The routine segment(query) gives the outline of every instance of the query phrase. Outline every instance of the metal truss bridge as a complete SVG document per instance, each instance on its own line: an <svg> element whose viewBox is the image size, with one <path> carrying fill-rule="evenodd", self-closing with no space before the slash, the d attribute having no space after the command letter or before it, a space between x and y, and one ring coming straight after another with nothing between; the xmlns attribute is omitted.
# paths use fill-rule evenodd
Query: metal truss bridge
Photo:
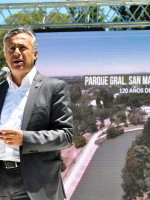
<svg viewBox="0 0 150 200"><path fill-rule="evenodd" d="M146 27L150 27L150 0L86 0L82 1L76 0L65 0L67 1L53 2L47 2L25 3L11 3L7 4L3 3L0 3L0 30L10 29L15 27L22 26L29 26L35 29L39 29L43 30L47 29L51 30L75 28L77 29L84 28L100 28L104 29L119 28L131 28L135 27L137 28Z"/></svg>

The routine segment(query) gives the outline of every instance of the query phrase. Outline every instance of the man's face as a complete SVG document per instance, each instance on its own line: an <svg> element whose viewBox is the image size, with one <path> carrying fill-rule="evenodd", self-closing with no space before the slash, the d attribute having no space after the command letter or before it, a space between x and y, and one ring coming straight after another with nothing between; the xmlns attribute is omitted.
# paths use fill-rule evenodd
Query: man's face
<svg viewBox="0 0 150 200"><path fill-rule="evenodd" d="M37 58L38 51L36 49L33 53L32 37L26 33L20 33L18 34L17 34L8 39L6 45L5 58L8 65L11 71L13 76L20 76L24 77L32 68L34 66L34 62Z"/></svg>

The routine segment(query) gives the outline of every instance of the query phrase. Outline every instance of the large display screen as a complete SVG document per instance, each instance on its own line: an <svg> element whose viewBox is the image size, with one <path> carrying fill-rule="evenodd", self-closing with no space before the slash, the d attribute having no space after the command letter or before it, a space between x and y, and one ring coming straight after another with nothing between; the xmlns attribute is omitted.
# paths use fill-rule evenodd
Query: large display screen
<svg viewBox="0 0 150 200"><path fill-rule="evenodd" d="M47 76L54 77L67 81L70 88L71 100L71 106L74 118L74 144L69 148L62 151L62 175L65 189L68 200L117 200L124 199L124 200L144 197L145 199L149 196L150 186L150 122L149 120L150 112L150 51L149 47L150 41L150 31L119 31L63 32L37 33L39 54L36 66L39 72Z"/></svg>

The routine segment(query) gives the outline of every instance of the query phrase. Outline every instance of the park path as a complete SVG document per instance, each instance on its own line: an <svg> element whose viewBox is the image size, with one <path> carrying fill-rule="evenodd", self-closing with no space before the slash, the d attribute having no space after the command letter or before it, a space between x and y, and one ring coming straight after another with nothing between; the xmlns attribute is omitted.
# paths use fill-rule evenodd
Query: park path
<svg viewBox="0 0 150 200"><path fill-rule="evenodd" d="M98 147L99 146L95 144L96 139L105 131L107 130L105 128L103 131L99 131L94 134L91 138L87 145L86 146L85 150L84 150L79 158L75 164L70 174L66 179L64 182L64 186L67 198L67 200L70 200L71 197L81 178L86 169L92 158L95 152Z"/></svg>

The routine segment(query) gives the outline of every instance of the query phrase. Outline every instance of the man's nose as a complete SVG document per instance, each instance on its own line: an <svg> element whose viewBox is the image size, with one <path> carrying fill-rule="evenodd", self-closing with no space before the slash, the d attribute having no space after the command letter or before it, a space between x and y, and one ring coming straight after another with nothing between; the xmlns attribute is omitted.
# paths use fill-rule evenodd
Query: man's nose
<svg viewBox="0 0 150 200"><path fill-rule="evenodd" d="M19 48L15 48L14 54L17 56L21 54Z"/></svg>

